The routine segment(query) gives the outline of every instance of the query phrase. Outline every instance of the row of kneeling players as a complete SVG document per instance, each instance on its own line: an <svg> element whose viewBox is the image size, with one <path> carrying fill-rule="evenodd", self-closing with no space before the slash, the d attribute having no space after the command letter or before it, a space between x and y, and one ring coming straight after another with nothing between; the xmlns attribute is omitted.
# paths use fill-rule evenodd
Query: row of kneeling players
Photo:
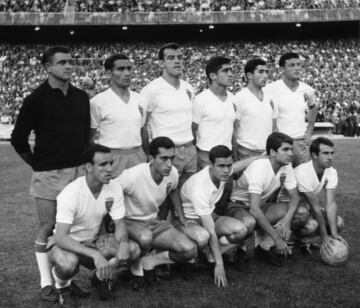
<svg viewBox="0 0 360 308"><path fill-rule="evenodd" d="M322 137L315 139L310 146L312 160L293 169L291 162L293 140L283 133L272 133L267 139L265 154L233 163L231 151L225 146L220 145L212 148L209 153L210 164L189 178L179 190L178 185L178 174L172 163L175 156L175 145L169 137L157 137L149 144L149 162L139 164L123 171L119 177L112 179L113 157L109 148L96 144L89 147L85 153L85 164L86 174L67 185L57 198L56 228L48 246L55 286L62 302L74 300L74 295L84 296L88 294L71 281L81 265L95 269L91 283L98 291L99 297L104 300L112 299L111 283L114 270L125 267L130 269L132 286L136 291L146 283L150 285L158 282L156 266L175 263L181 264L182 274L192 273L192 268L200 263L208 266L218 287L226 287L227 283L224 260L238 268L246 258L246 242L255 238L255 255L273 265L280 266L284 265L294 246L299 246L304 253L311 253L312 245L311 236L320 235L322 248L331 253L331 243L336 239L343 240L338 232L343 226L342 219L337 214L335 191L338 180L336 170L332 167L334 146L330 140ZM319 196L322 190L326 190L326 208L321 207ZM166 205L175 215L167 214Z"/></svg>

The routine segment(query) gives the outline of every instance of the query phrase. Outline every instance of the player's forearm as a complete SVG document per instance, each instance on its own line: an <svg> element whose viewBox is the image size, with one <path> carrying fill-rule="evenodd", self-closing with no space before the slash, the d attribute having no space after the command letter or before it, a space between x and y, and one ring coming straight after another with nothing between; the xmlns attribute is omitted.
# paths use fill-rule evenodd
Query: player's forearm
<svg viewBox="0 0 360 308"><path fill-rule="evenodd" d="M215 232L216 231L214 231L210 233L209 246L215 260L215 263L218 265L222 265L223 263L222 254L221 256L219 241L218 243L218 238Z"/></svg>
<svg viewBox="0 0 360 308"><path fill-rule="evenodd" d="M318 107L315 103L314 107L309 110L308 123L307 127L307 131L312 133L316 120L318 111Z"/></svg>
<svg viewBox="0 0 360 308"><path fill-rule="evenodd" d="M94 249L89 248L77 241L71 238L70 236L66 235L60 235L56 234L55 237L57 246L62 249L67 250L76 254L78 254L90 257L90 258L94 259L95 255L98 252Z"/></svg>
<svg viewBox="0 0 360 308"><path fill-rule="evenodd" d="M293 218L298 207L299 201L300 198L299 198L298 194L291 196L291 198L289 202L288 210L285 215L284 218L286 221L290 222Z"/></svg>
<svg viewBox="0 0 360 308"><path fill-rule="evenodd" d="M327 206L326 213L329 225L330 231L332 235L336 235L338 234L337 225L337 205L334 201Z"/></svg>
<svg viewBox="0 0 360 308"><path fill-rule="evenodd" d="M141 132L142 146L143 150L146 155L148 155L149 149L149 134L147 129L145 126L141 128Z"/></svg>
<svg viewBox="0 0 360 308"><path fill-rule="evenodd" d="M235 174L241 172L245 169L254 161L258 159L258 157L256 156L252 156L254 157L251 157L237 161L234 163L232 167L234 175Z"/></svg>
<svg viewBox="0 0 360 308"><path fill-rule="evenodd" d="M326 227L324 218L321 211L320 206L317 204L311 204L314 214L316 221L318 222L319 226L320 237L323 238L328 235L327 234Z"/></svg>
<svg viewBox="0 0 360 308"><path fill-rule="evenodd" d="M185 217L181 200L178 189L174 189L176 190L171 191L169 195L173 206L175 211L177 214L180 221L180 222L184 222L185 221Z"/></svg>

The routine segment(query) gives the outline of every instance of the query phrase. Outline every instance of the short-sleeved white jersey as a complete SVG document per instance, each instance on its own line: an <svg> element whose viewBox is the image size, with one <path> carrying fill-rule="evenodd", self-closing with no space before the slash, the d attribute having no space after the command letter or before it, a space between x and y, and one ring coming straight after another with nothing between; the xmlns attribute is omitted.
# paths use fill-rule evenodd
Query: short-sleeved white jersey
<svg viewBox="0 0 360 308"><path fill-rule="evenodd" d="M300 81L297 89L293 91L286 85L282 79L281 79L267 85L264 91L268 92L270 97L274 103L274 116L277 120L277 125L278 131L286 134L293 138L301 138L305 135L307 126L305 120L305 116L307 107L307 103L305 99L305 95L310 99L306 100L313 105L315 104L314 93L314 89L308 85Z"/></svg>
<svg viewBox="0 0 360 308"><path fill-rule="evenodd" d="M227 91L227 97L225 101L220 100L210 89L207 89L196 96L193 106L193 122L199 125L196 138L197 142L196 144L199 149L205 151L210 151L211 148L218 145L224 145L231 149L232 147L232 137L235 118L234 95Z"/></svg>
<svg viewBox="0 0 360 308"><path fill-rule="evenodd" d="M216 202L220 199L223 193L224 189L225 182L220 182L218 189L214 184L210 177L209 166L206 166L205 168L190 177L184 184L181 189L180 195L183 205L184 214L186 218L193 219L198 219L199 216L210 215L214 211Z"/></svg>
<svg viewBox="0 0 360 308"><path fill-rule="evenodd" d="M142 163L130 168L124 170L121 175L114 180L121 185L124 195L124 201L126 209L126 217L135 220L147 221L156 219L160 205L163 203L170 191L174 190L177 186L179 177L176 168L173 166L169 176L164 177L161 183L157 184L152 177L150 169L150 163Z"/></svg>
<svg viewBox="0 0 360 308"><path fill-rule="evenodd" d="M261 204L264 204L281 185L280 177L285 175L284 186L287 190L297 188L293 167L289 164L281 167L276 174L275 174L270 161L267 157L262 159L259 159L251 163L245 170L242 176L238 180L234 182L233 190L230 199L233 201L242 201L245 205L250 206L249 200L251 192L252 193L261 195Z"/></svg>
<svg viewBox="0 0 360 308"><path fill-rule="evenodd" d="M85 176L78 178L66 186L63 190L57 197L57 206L56 223L71 224L70 237L77 241L82 242L95 239L99 231L103 219L108 211L113 220L117 220L123 218L125 214L124 200L122 191L120 186L112 180L108 184L104 184L100 193L96 199L88 187Z"/></svg>
<svg viewBox="0 0 360 308"><path fill-rule="evenodd" d="M237 143L249 149L258 150L265 150L267 137L272 133L272 124L274 113L270 98L266 91L263 91L263 99L261 102L247 87L238 92L235 96L236 116L239 121L238 131L236 133Z"/></svg>
<svg viewBox="0 0 360 308"><path fill-rule="evenodd" d="M313 161L311 161L301 164L296 167L294 171L298 186L300 192L313 192L318 195L322 190L326 184L326 189L336 189L338 182L338 178L336 169L332 167L325 169L322 177L320 182L314 168Z"/></svg>
<svg viewBox="0 0 360 308"><path fill-rule="evenodd" d="M110 148L117 149L126 149L136 147L142 144L140 129L144 124L146 116L146 100L136 92L130 91L130 100L126 103L110 88L98 94L90 100L91 128L98 129L99 131L99 143Z"/></svg>
<svg viewBox="0 0 360 308"><path fill-rule="evenodd" d="M160 136L165 136L171 138L177 146L191 141L193 138L191 127L192 119L192 104L195 96L193 88L190 84L180 79L180 85L178 89L167 82L163 77L159 77L151 82L142 89L141 93L145 98L147 102L147 110L151 113L150 122L153 138Z"/></svg>

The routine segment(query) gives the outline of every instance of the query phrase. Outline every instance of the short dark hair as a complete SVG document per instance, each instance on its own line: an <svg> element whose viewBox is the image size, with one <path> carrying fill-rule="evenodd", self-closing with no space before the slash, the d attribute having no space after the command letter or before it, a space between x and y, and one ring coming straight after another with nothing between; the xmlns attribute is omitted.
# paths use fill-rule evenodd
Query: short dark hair
<svg viewBox="0 0 360 308"><path fill-rule="evenodd" d="M219 145L214 147L209 151L209 159L212 164L214 164L216 160L216 158L227 158L231 156L232 156L232 154L231 150L227 147L223 145Z"/></svg>
<svg viewBox="0 0 360 308"><path fill-rule="evenodd" d="M94 162L93 158L94 160L95 153L99 152L104 153L111 153L110 147L109 149L108 147L98 144L91 144L85 149L83 157L84 157L84 163L89 163L93 164Z"/></svg>
<svg viewBox="0 0 360 308"><path fill-rule="evenodd" d="M293 52L289 52L284 54L280 57L279 61L279 65L280 67L284 67L285 65L286 60L295 59L299 59L300 57L298 53Z"/></svg>
<svg viewBox="0 0 360 308"><path fill-rule="evenodd" d="M106 59L104 65L105 70L112 70L114 65L114 62L118 60L129 60L129 59L126 55L122 54L115 54Z"/></svg>
<svg viewBox="0 0 360 308"><path fill-rule="evenodd" d="M41 62L44 67L46 63L51 63L53 56L57 53L71 54L70 53L70 49L64 46L53 46L44 51L44 52L41 58Z"/></svg>
<svg viewBox="0 0 360 308"><path fill-rule="evenodd" d="M149 145L149 155L150 155L155 158L158 153L159 155L159 148L163 148L168 149L175 148L175 144L174 143L171 139L167 137L161 136L162 137L157 137L152 140Z"/></svg>
<svg viewBox="0 0 360 308"><path fill-rule="evenodd" d="M324 137L319 137L315 139L314 139L311 144L310 147L310 154L314 153L318 155L320 151L320 144L323 144L332 147L334 147L334 143L329 139Z"/></svg>
<svg viewBox="0 0 360 308"><path fill-rule="evenodd" d="M210 73L214 73L216 74L221 67L221 66L225 64L229 64L231 61L230 59L225 57L220 56L216 56L211 58L210 58L206 64L205 71L207 77L210 81Z"/></svg>
<svg viewBox="0 0 360 308"><path fill-rule="evenodd" d="M257 58L253 58L253 59L248 60L245 65L244 69L245 73L245 77L247 77L247 73L254 73L255 69L256 71L257 66L262 65L266 65L266 61L262 60L264 59Z"/></svg>
<svg viewBox="0 0 360 308"><path fill-rule="evenodd" d="M158 55L159 60L164 60L164 53L165 49L169 49L176 50L180 49L180 46L178 44L174 43L168 43L160 47L158 54Z"/></svg>
<svg viewBox="0 0 360 308"><path fill-rule="evenodd" d="M268 136L266 143L266 151L269 156L271 148L272 150L276 151L281 147L282 143L288 143L292 145L293 143L293 139L289 136L285 134L278 132L274 132Z"/></svg>

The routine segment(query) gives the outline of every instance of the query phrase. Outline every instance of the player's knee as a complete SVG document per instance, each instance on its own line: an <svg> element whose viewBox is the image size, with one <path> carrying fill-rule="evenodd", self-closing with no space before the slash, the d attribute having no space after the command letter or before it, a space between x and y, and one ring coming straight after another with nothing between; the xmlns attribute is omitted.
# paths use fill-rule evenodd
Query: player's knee
<svg viewBox="0 0 360 308"><path fill-rule="evenodd" d="M57 254L53 261L54 261L55 265L56 273L63 279L68 279L72 277L73 275L77 273L78 269L78 262L79 264L78 257L74 254L68 254L60 253L58 254Z"/></svg>
<svg viewBox="0 0 360 308"><path fill-rule="evenodd" d="M210 236L208 232L204 229L202 230L198 230L194 235L194 239L196 243L199 248L199 249L203 249L207 246Z"/></svg>
<svg viewBox="0 0 360 308"><path fill-rule="evenodd" d="M242 223L241 222L234 224L232 227L232 231L233 231L229 238L231 242L235 242L236 243L243 240L247 235L248 231L247 227Z"/></svg>
<svg viewBox="0 0 360 308"><path fill-rule="evenodd" d="M294 216L293 222L292 223L296 225L298 227L306 225L309 219L309 212L307 208L303 207L299 207L296 212Z"/></svg>
<svg viewBox="0 0 360 308"><path fill-rule="evenodd" d="M151 247L152 242L153 240L153 236L151 231L146 231L144 232L143 232L137 236L137 242L138 242L140 246L143 251L148 251Z"/></svg>
<svg viewBox="0 0 360 308"><path fill-rule="evenodd" d="M195 244L190 240L186 240L181 243L179 248L180 252L184 259L188 260L193 258L196 257L197 253L197 248Z"/></svg>
<svg viewBox="0 0 360 308"><path fill-rule="evenodd" d="M141 253L141 249L138 243L132 241L131 240L129 244L130 248L130 259L132 260L136 260L140 257Z"/></svg>
<svg viewBox="0 0 360 308"><path fill-rule="evenodd" d="M318 223L315 219L311 218L309 218L305 224L303 228L304 230L306 235L309 235L315 233L318 228Z"/></svg>
<svg viewBox="0 0 360 308"><path fill-rule="evenodd" d="M253 233L255 229L256 225L256 221L254 217L250 216L247 216L243 218L243 222L247 229L247 236Z"/></svg>
<svg viewBox="0 0 360 308"><path fill-rule="evenodd" d="M342 217L338 216L337 219L337 226L338 232L340 232L344 229L345 225L344 220Z"/></svg>

